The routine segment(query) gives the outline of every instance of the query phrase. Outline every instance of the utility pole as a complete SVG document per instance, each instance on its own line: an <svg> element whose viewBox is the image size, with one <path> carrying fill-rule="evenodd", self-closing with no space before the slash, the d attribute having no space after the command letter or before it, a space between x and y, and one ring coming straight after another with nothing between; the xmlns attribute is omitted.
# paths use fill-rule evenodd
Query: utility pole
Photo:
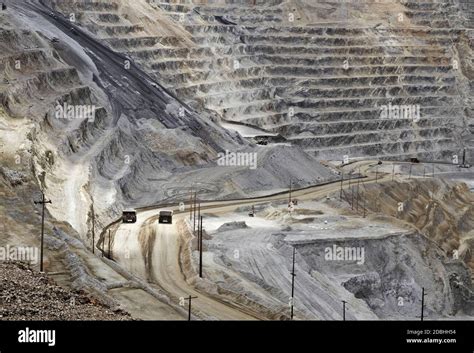
<svg viewBox="0 0 474 353"><path fill-rule="evenodd" d="M409 174L409 179L411 179L412 171L412 165L414 164L410 163Z"/></svg>
<svg viewBox="0 0 474 353"><path fill-rule="evenodd" d="M107 237L107 233L104 233L102 240L102 257L107 257L106 254L106 245Z"/></svg>
<svg viewBox="0 0 474 353"><path fill-rule="evenodd" d="M395 165L396 164L392 163L392 183L394 180L394 175Z"/></svg>
<svg viewBox="0 0 474 353"><path fill-rule="evenodd" d="M34 204L41 204L42 206L42 216L41 235L40 255L40 272L43 272L43 258L44 238L44 230L45 210L45 204L49 203L50 204L52 203L51 200L46 201L45 196L43 191L42 193L42 200L40 201L34 201Z"/></svg>
<svg viewBox="0 0 474 353"><path fill-rule="evenodd" d="M375 180L377 184L378 182L378 164L376 167L376 180Z"/></svg>
<svg viewBox="0 0 474 353"><path fill-rule="evenodd" d="M196 231L196 214L197 196L197 192L194 192L193 212L193 235L195 235Z"/></svg>
<svg viewBox="0 0 474 353"><path fill-rule="evenodd" d="M288 203L290 206L292 198L292 196L291 198L292 188L292 180L290 177L290 182L289 195L289 199Z"/></svg>
<svg viewBox="0 0 474 353"><path fill-rule="evenodd" d="M424 166L423 173L423 178L425 178L426 174L426 166Z"/></svg>
<svg viewBox="0 0 474 353"><path fill-rule="evenodd" d="M202 227L203 222L203 218L204 217L200 216L200 222L199 239L198 237L199 245L199 277L202 278L202 258L203 248L202 244L203 232L203 225Z"/></svg>
<svg viewBox="0 0 474 353"><path fill-rule="evenodd" d="M200 227L201 211L201 207L199 202L198 207L198 219L197 217L198 223L198 243L199 241ZM199 247L200 250L200 245L198 245Z"/></svg>
<svg viewBox="0 0 474 353"><path fill-rule="evenodd" d="M186 299L185 297L184 300L188 300L188 321L191 321L191 307L192 299L194 299L198 298L197 296L193 296L189 295Z"/></svg>
<svg viewBox="0 0 474 353"><path fill-rule="evenodd" d="M359 169L359 176L357 184L357 193L356 206L357 204L356 209L358 213L359 201L359 193L360 181L360 177L361 173L360 172L360 167Z"/></svg>
<svg viewBox="0 0 474 353"><path fill-rule="evenodd" d="M354 186L352 186L351 191L351 208L353 211L354 207Z"/></svg>
<svg viewBox="0 0 474 353"><path fill-rule="evenodd" d="M190 212L189 217L190 222L192 218L193 200L193 191L191 187L190 200L190 202L189 211Z"/></svg>
<svg viewBox="0 0 474 353"><path fill-rule="evenodd" d="M343 307L343 321L346 321L346 304L347 302L343 300L342 299Z"/></svg>
<svg viewBox="0 0 474 353"><path fill-rule="evenodd" d="M363 201L363 218L367 217L366 216L366 200L364 196Z"/></svg>
<svg viewBox="0 0 474 353"><path fill-rule="evenodd" d="M109 233L108 246L108 258L111 259L111 231L109 228L108 235Z"/></svg>
<svg viewBox="0 0 474 353"><path fill-rule="evenodd" d="M291 308L290 319L293 320L294 314L294 293L295 275L296 277L295 270L295 253L296 249L297 248L293 247L293 251L292 268L291 277L292 275L292 280L291 299Z"/></svg>
<svg viewBox="0 0 474 353"><path fill-rule="evenodd" d="M356 211L358 214L359 202L359 185L357 185L357 189L356 202Z"/></svg>
<svg viewBox="0 0 474 353"><path fill-rule="evenodd" d="M343 184L344 176L342 170L341 173L341 177L340 192L340 200L342 201L343 188Z"/></svg>
<svg viewBox="0 0 474 353"><path fill-rule="evenodd" d="M421 313L421 321L424 321L424 304L425 290L423 286L422 291L422 296Z"/></svg>
<svg viewBox="0 0 474 353"><path fill-rule="evenodd" d="M92 203L91 209L92 213L91 217L92 223L92 253L95 254L95 215L94 206Z"/></svg>

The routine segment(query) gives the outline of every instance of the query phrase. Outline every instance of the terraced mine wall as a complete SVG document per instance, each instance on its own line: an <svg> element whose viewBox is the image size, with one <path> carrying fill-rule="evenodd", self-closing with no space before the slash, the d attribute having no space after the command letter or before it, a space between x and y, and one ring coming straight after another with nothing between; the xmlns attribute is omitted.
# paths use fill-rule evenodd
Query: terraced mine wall
<svg viewBox="0 0 474 353"><path fill-rule="evenodd" d="M329 180L336 176L305 153L302 149L279 146L260 148L238 135L219 126L216 112L195 110L121 53L112 50L84 29L65 18L53 15L36 2L12 1L7 11L0 14L1 49L0 66L1 137L2 155L9 160L8 168L25 170L32 173L52 203L49 208L54 218L69 222L87 241L91 242L93 218L98 229L117 217L123 208L148 205L167 200L182 201L188 199L191 188L197 189L203 198L241 196L250 192L285 188L290 177L294 177L295 184L306 185ZM225 151L242 151L255 154L258 147L258 171L249 170L246 166L223 168L217 166L218 153ZM97 7L103 11L111 8L102 4Z"/></svg>
<svg viewBox="0 0 474 353"><path fill-rule="evenodd" d="M138 1L133 9L127 1L97 2L49 0L48 4L65 14L74 13L80 24L115 50L124 53L182 99L199 110L211 110L221 119L247 123L282 136L290 143L321 159L341 159L345 155L355 158L371 157L389 159L406 159L413 156L428 160L449 160L466 148L471 152L474 126L472 115L472 59L474 11L472 2L452 0L440 1L272 1ZM155 26L147 25L152 19L156 20Z"/></svg>

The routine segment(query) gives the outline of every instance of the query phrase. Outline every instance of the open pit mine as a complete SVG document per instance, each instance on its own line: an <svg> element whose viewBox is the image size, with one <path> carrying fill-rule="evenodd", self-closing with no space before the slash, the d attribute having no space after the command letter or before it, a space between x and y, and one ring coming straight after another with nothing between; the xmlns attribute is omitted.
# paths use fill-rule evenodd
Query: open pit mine
<svg viewBox="0 0 474 353"><path fill-rule="evenodd" d="M0 320L453 320L474 320L474 1L465 0L0 0Z"/></svg>

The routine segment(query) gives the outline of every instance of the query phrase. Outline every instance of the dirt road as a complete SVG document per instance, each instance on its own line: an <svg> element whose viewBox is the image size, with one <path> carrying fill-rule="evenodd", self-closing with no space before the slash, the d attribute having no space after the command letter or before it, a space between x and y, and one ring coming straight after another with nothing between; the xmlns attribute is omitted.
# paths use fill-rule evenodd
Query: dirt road
<svg viewBox="0 0 474 353"><path fill-rule="evenodd" d="M173 301L179 302L181 298L191 295L199 297L193 300L193 314L201 318L227 320L244 320L265 319L257 313L246 312L236 304L229 304L215 297L197 290L191 285L187 283L180 264L180 251L182 251L176 222L187 217L187 211L179 212L176 206L173 225L158 224L156 218L159 208L138 213L137 222L133 224L121 224L116 231L113 246L114 259L128 270L163 289ZM280 193L260 198L213 202L205 202L201 204L201 209L215 214L231 212L240 207L253 205L270 201L288 200L288 193ZM302 200L313 199L321 199L340 190L341 182L334 183L292 191L292 197ZM376 163L372 161L365 161L356 163L343 167L345 173L354 170L366 175L365 179L361 180L361 184L374 183L376 179L373 171L368 170ZM378 182L391 180L391 175L379 173L376 178ZM344 181L343 186L347 188L349 181Z"/></svg>

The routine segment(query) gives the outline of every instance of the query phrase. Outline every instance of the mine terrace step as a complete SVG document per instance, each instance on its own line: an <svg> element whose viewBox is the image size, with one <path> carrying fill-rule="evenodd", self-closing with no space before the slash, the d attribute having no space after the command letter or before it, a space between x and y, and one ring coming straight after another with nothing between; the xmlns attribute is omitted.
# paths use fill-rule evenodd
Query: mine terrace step
<svg viewBox="0 0 474 353"><path fill-rule="evenodd" d="M305 131L329 131L348 132L361 130L372 131L377 130L382 127L385 128L390 125L396 126L403 125L411 125L413 122L409 119L404 118L390 119L380 119L380 110L374 112L377 117L370 119L357 119L333 121L299 121L297 117L294 116L289 118L289 122L277 125L263 124L256 125L260 127L264 126L267 131L279 132L284 135L301 133ZM449 122L452 122L455 118L449 120L444 116L425 116L420 110L420 118L415 122L416 126L423 127L431 126L429 127L441 126ZM243 121L248 123L248 120Z"/></svg>
<svg viewBox="0 0 474 353"><path fill-rule="evenodd" d="M233 110L251 110L252 108L269 109L279 106L286 107L292 107L297 108L302 107L314 109L320 109L332 107L342 107L354 109L368 107L378 107L389 104L396 105L423 105L442 106L445 104L452 104L459 100L459 96L414 96L404 97L374 98L370 97L364 98L324 98L320 99L314 98L297 99L289 98L281 99L281 98L254 100L246 104L241 102L235 104L224 106L208 107L223 112L230 112Z"/></svg>
<svg viewBox="0 0 474 353"><path fill-rule="evenodd" d="M318 129L313 131L307 129L303 132L296 131L273 131L285 137L286 141L303 148L307 148L335 146L347 145L371 142L394 141L410 141L417 137L440 138L453 135L453 130L445 126L413 127L410 123L404 124L404 121L396 122L390 121L385 124L381 124L373 129L369 127L365 130L361 127L352 130L348 129L337 132L333 131L326 132Z"/></svg>
<svg viewBox="0 0 474 353"><path fill-rule="evenodd" d="M347 147L329 148L314 150L306 150L306 152L313 154L316 158L342 159L344 155L350 155L351 160L366 160L368 155L375 159L391 161L397 160L400 161L409 161L411 157L416 157L421 160L444 160L449 161L453 154L459 153L460 147L452 141L442 141L444 148L438 148L436 139L434 142L432 141L419 142L412 145L405 143L401 144L393 143L385 147L380 143L373 145L360 145L354 146L354 150ZM389 150L392 152L387 152Z"/></svg>
<svg viewBox="0 0 474 353"><path fill-rule="evenodd" d="M53 2L57 7L62 8L66 8L70 10L74 9L80 11L85 11L89 12L94 11L99 11L103 12L106 11L111 12L115 12L119 10L119 5L115 3L111 2L88 1L86 2L72 2L68 0L63 0L59 1L57 0Z"/></svg>
<svg viewBox="0 0 474 353"><path fill-rule="evenodd" d="M351 46L329 47L321 46L317 47L281 45L277 46L266 44L260 44L256 45L248 44L239 44L237 45L227 45L208 47L197 46L192 48L185 47L139 48L131 48L127 51L139 57L147 58L154 55L171 56L175 55L189 57L197 55L210 55L230 53L251 54L273 54L277 53L297 56L304 55L319 55L324 54L357 55L366 53L371 54L393 54L397 53L402 54L409 49L411 54L428 55L436 53L443 54L447 53L447 47L435 47L427 45L414 44L412 45L383 45L379 44L370 46L365 45L361 46Z"/></svg>
<svg viewBox="0 0 474 353"><path fill-rule="evenodd" d="M402 66L394 65L378 65L351 67L347 69L340 67L327 67L315 69L303 66L265 65L242 65L242 68L220 72L221 77L230 79L239 78L248 75L258 75L270 77L275 76L283 76L303 78L325 78L341 76L351 77L373 75L390 75L390 74L402 76L409 74L416 74L421 76L429 74L435 75L440 74L452 74L451 66L435 65L431 66L425 65L406 65ZM215 75L207 70L200 70L196 69L187 73L183 72L167 73L161 74L160 71L153 71L160 77L166 81L174 80L174 84L183 83L189 80L194 81L198 80L203 81Z"/></svg>
<svg viewBox="0 0 474 353"><path fill-rule="evenodd" d="M368 147L366 151L361 151L361 155L375 155L369 152L375 152L379 149L378 153L382 153L387 150L393 150L402 148L399 154L392 154L392 156L396 155L416 153L417 151L408 152L409 146L417 146L423 150L421 151L430 150L442 151L447 148L438 148L443 145L456 150L459 151L459 147L455 148L458 145L454 139L450 138L445 138L443 139L414 139L410 141L388 142L361 143L344 146L335 146L315 148L305 148L304 150L308 152L316 152L344 150L347 154L351 155L352 159L354 152L350 154L350 151L357 151L357 148ZM407 146L404 149L403 146Z"/></svg>
<svg viewBox="0 0 474 353"><path fill-rule="evenodd" d="M365 139L372 142L384 141L389 136L394 136L403 140L407 134L422 136L431 135L432 138L434 135L443 136L452 133L452 129L443 126L425 127L416 127L409 123L404 126L396 125L394 121L387 120L385 124L380 124L373 129L359 129L343 133L339 132L322 134L318 134L320 129L312 130L305 130L298 133L296 132L291 132L287 135L284 135L287 140L293 143L297 143L302 146L307 145L312 145L312 140L319 140L318 144L325 140L327 144L335 140L348 140L345 138L358 139L362 140ZM430 135L428 134L431 132L436 132Z"/></svg>
<svg viewBox="0 0 474 353"><path fill-rule="evenodd" d="M171 46L175 47L179 45L184 44L184 40L180 38L171 36L166 37L150 36L141 36L137 37L105 37L100 39L105 41L114 47L125 47L140 48L147 47L151 48L159 44L165 46Z"/></svg>
<svg viewBox="0 0 474 353"><path fill-rule="evenodd" d="M144 31L144 27L141 25L136 25L116 24L95 24L96 29L99 30L104 31L112 35L113 34L123 34L132 33L134 34L138 32Z"/></svg>
<svg viewBox="0 0 474 353"><path fill-rule="evenodd" d="M24 75L16 78L10 79L8 83L0 82L0 87L3 85L7 87L14 87L19 84L27 85L31 84L41 86L45 86L53 81L54 81L55 86L58 86L62 88L70 86L80 86L81 82L78 74L76 69L71 67L63 67L59 68L55 68L48 71L47 70L35 71L29 72L28 75Z"/></svg>
<svg viewBox="0 0 474 353"><path fill-rule="evenodd" d="M346 121L368 121L380 119L381 113L380 107L371 107L367 108L347 109L335 109L317 110L309 108L296 108L294 114L291 118L288 114L288 109L279 112L275 111L271 111L240 115L232 121L240 121L270 129L277 128L290 124L307 123L329 123L333 122L336 123ZM424 105L420 107L420 115L423 117L434 117L432 118L442 117L444 120L446 116L454 117L458 115L462 115L462 110L466 107L463 105L437 106L430 106Z"/></svg>
<svg viewBox="0 0 474 353"><path fill-rule="evenodd" d="M346 62L354 67L365 67L384 65L408 66L413 65L448 65L453 61L449 58L443 57L434 58L418 57L396 57L392 56L380 57L341 57L337 58L328 56L317 59L308 59L277 56L273 57L265 56L258 56L246 55L248 56L223 57L212 59L206 59L190 60L190 59L142 61L142 64L154 70L168 70L172 69L181 70L187 70L192 69L201 70L205 68L224 68L232 70L237 59L237 63L252 63L252 65L247 64L242 66L249 67L263 65L267 66L270 65L276 66L307 67L311 68L317 66L322 68L335 67L342 67Z"/></svg>
<svg viewBox="0 0 474 353"><path fill-rule="evenodd" d="M371 46L367 42L372 42L377 43L385 40L389 46L391 41L396 41L396 44L400 46L411 45L414 43L409 41L410 38L400 37L352 38L344 37L321 37L319 38L315 37L311 38L306 36L302 37L284 36L267 36L245 35L241 35L240 38L244 43L254 44L267 43L272 43L273 45L288 44L295 46L304 44L305 45L342 46ZM452 44L453 39L450 37L432 37L423 39L423 43L427 45L443 45Z"/></svg>
<svg viewBox="0 0 474 353"><path fill-rule="evenodd" d="M368 85L379 83L387 84L391 82L421 84L428 84L437 82L442 83L455 82L455 77L450 73L415 75L408 74L400 75L358 75L350 77L337 75L317 78L310 78L299 76L283 75L279 76L277 75L269 76L265 75L259 70L252 70L255 72L246 72L230 81L235 84L249 80L268 80L269 83L276 82L288 82L297 85L302 85L307 83L318 86L319 84L324 85L330 85L336 88L349 83L359 81L362 86L364 82ZM195 80L191 81L186 81L182 84L175 82L173 86L178 90L197 87L203 91L207 91L211 89L213 85L225 83L229 83L229 79L222 79L218 81L214 78L210 78L206 80L199 81ZM160 76L165 80L171 80L187 74L179 73L181 74L165 75Z"/></svg>
<svg viewBox="0 0 474 353"><path fill-rule="evenodd" d="M271 78L258 76L254 77L248 77L231 81L226 80L218 81L213 81L185 86L176 86L175 91L183 94L206 95L216 93L232 92L238 87L244 87L248 89L257 88L264 86L268 87L291 88L298 86L309 88L324 89L337 89L344 88L348 89L352 88L403 87L416 87L420 86L425 87L452 86L455 82L455 76L444 77L430 76L405 76L391 75L389 76L347 77L315 79L309 79L291 78L284 76Z"/></svg>
<svg viewBox="0 0 474 353"><path fill-rule="evenodd" d="M241 90L236 90L224 92L217 92L209 94L198 95L196 98L205 99L206 103L213 101L226 100L235 100L236 97L245 104L247 100L251 100L265 96L272 96L286 98L298 97L307 98L346 98L357 97L361 99L368 97L377 97L381 98L398 97L403 95L408 96L416 95L421 96L433 94L445 95L448 94L455 96L457 92L456 88L452 86L413 86L398 86L388 87L384 86L376 87L354 88L347 88L332 89L308 88L294 89L294 91L288 91L288 87L263 87Z"/></svg>

